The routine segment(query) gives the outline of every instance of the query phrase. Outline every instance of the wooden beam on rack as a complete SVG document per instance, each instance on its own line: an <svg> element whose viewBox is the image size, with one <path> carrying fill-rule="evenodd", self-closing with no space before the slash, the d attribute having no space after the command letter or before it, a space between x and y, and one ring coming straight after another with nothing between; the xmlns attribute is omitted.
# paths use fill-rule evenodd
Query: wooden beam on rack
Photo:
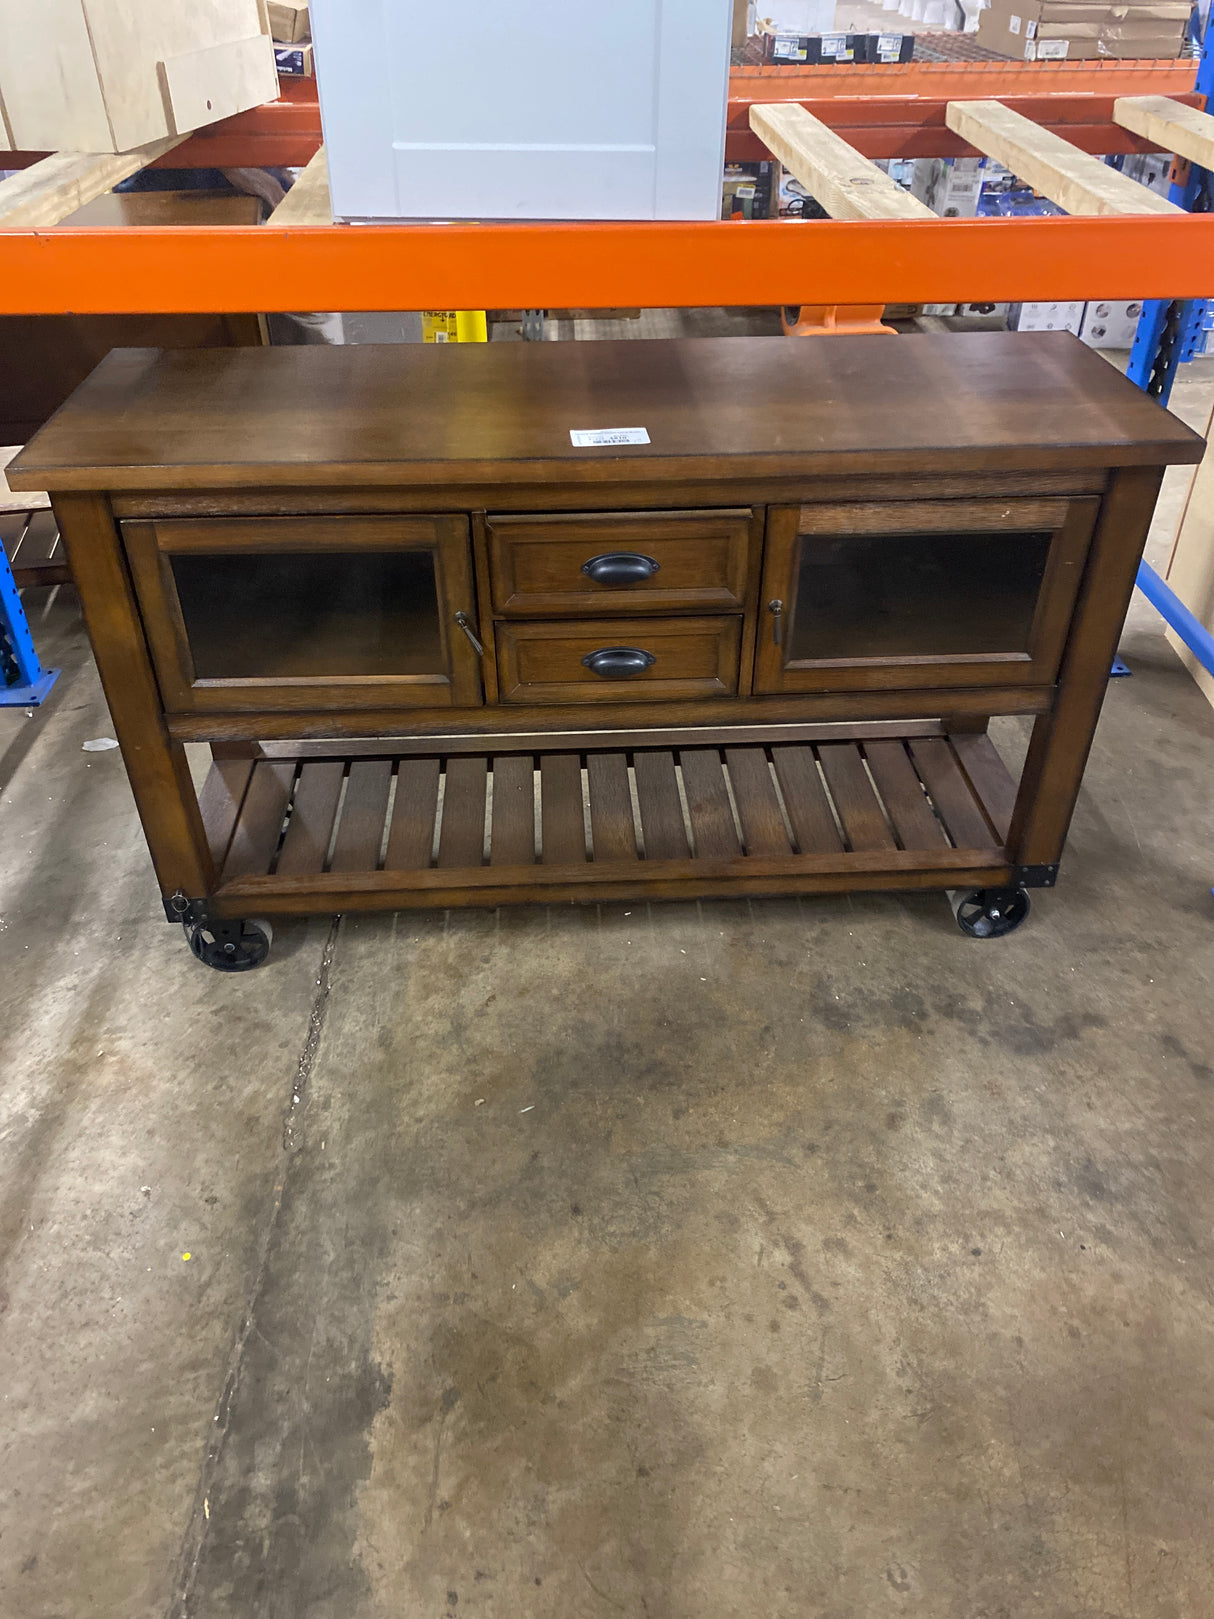
<svg viewBox="0 0 1214 1619"><path fill-rule="evenodd" d="M949 102L946 115L949 127L987 156L995 159L1072 216L1110 215L1183 214L1184 210L1135 181L997 101Z"/></svg>
<svg viewBox="0 0 1214 1619"><path fill-rule="evenodd" d="M276 226L331 226L333 222L327 155L323 144L303 171L284 199L273 212L268 222Z"/></svg>
<svg viewBox="0 0 1214 1619"><path fill-rule="evenodd" d="M1113 117L1117 124L1207 169L1214 169L1214 118L1207 113L1164 96L1121 97L1114 100Z"/></svg>
<svg viewBox="0 0 1214 1619"><path fill-rule="evenodd" d="M832 218L843 220L934 220L936 216L812 114L796 103L751 106L750 125L766 146L808 191Z"/></svg>
<svg viewBox="0 0 1214 1619"><path fill-rule="evenodd" d="M0 227L13 229L51 227L143 168L186 138L175 134L124 154L55 153L0 183Z"/></svg>

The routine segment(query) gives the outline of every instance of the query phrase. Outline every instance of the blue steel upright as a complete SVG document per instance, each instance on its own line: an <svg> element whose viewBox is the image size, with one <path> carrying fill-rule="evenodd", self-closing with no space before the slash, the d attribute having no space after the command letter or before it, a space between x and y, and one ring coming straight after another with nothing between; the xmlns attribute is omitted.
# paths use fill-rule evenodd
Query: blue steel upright
<svg viewBox="0 0 1214 1619"><path fill-rule="evenodd" d="M59 669L44 670L37 655L17 586L4 548L0 545L0 707L32 707L42 703L59 675Z"/></svg>
<svg viewBox="0 0 1214 1619"><path fill-rule="evenodd" d="M1127 372L1128 378L1166 406L1179 364L1199 354L1210 319L1210 305L1207 299L1173 300L1146 300L1136 330ZM1211 172L1195 164L1190 164L1186 182L1169 186L1169 200L1189 212L1206 212L1214 209ZM1209 98L1214 96L1214 9L1206 23L1194 88Z"/></svg>

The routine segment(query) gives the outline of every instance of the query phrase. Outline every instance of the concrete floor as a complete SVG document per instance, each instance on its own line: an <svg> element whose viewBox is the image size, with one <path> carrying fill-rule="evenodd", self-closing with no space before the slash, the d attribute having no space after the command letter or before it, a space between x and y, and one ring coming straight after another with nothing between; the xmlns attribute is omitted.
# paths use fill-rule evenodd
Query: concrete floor
<svg viewBox="0 0 1214 1619"><path fill-rule="evenodd" d="M43 711L0 714L0 1614L5 1619L770 1619L1203 1619L1214 1611L1214 716L1171 654L1149 609L1136 607L1124 647L1135 677L1112 685L1059 888L1008 941L965 941L938 895L318 920L282 927L268 967L237 979L202 970L162 920L118 754L81 751L110 728L70 592L29 600L44 652L66 672ZM1214 373L1210 362L1177 395L1199 421ZM1172 479L1155 549L1162 548L1183 476ZM1023 738L1010 722L997 735L1012 756Z"/></svg>

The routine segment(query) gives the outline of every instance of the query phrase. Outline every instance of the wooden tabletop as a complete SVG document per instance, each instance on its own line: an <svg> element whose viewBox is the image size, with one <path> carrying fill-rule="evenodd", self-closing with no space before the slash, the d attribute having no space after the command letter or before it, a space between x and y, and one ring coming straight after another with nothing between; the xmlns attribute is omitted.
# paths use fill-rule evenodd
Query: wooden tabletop
<svg viewBox="0 0 1214 1619"><path fill-rule="evenodd" d="M8 470L13 488L131 490L254 487L583 482L874 472L1000 470L1197 462L1204 442L1069 333L979 333L948 335L320 347L186 351L120 350L109 355ZM577 449L570 430L645 428L649 445Z"/></svg>

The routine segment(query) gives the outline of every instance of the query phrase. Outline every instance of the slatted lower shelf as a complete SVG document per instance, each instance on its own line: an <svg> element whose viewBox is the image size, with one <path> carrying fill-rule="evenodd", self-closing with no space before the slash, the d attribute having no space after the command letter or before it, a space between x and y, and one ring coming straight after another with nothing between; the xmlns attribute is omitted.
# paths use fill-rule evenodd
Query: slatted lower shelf
<svg viewBox="0 0 1214 1619"><path fill-rule="evenodd" d="M945 886L1007 879L1005 841L1016 785L986 735L961 734L857 741L416 757L217 761L199 799L220 879L216 899L228 913L255 901L272 911L500 903L512 901L819 891L854 887Z"/></svg>

